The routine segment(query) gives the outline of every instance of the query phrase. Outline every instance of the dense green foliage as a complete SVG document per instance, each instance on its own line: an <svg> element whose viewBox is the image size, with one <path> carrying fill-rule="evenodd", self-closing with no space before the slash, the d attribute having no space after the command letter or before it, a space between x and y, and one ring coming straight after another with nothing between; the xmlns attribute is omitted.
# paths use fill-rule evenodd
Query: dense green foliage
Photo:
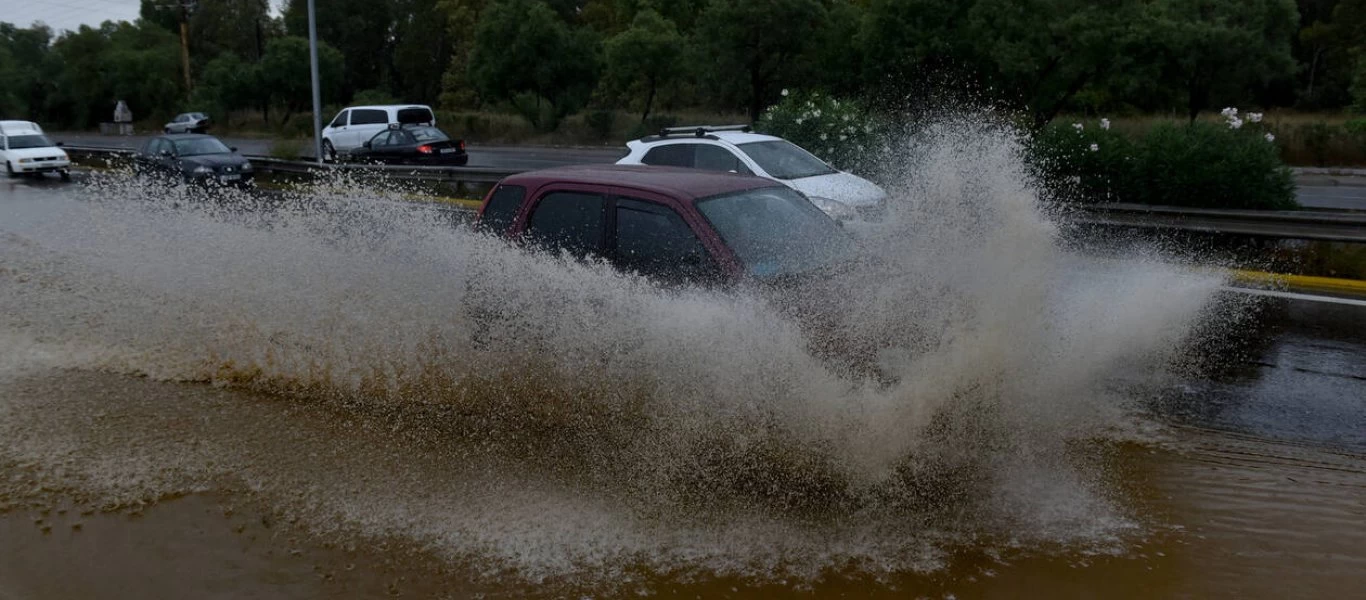
<svg viewBox="0 0 1366 600"><path fill-rule="evenodd" d="M520 113L542 130L551 130L575 111L632 110L645 122L654 112L695 108L760 116L787 88L861 99L870 106L903 108L947 93L967 102L1018 111L1037 127L1064 113L1105 114L1158 113L1190 117L1226 105L1366 110L1366 0L489 0L331 0L318 4L318 38L337 52L326 51L324 104L338 106L360 95L432 104L446 110ZM89 126L106 119L116 100L125 99L140 118L162 118L190 107L291 113L308 108L298 90L300 67L282 64L303 59L296 42L308 32L304 0L286 0L281 14L272 14L270 0L200 0L188 23L193 89L186 89L180 72L179 11L160 8L165 2L144 0L141 20L59 33L28 24L0 25L0 111L64 126Z"/></svg>
<svg viewBox="0 0 1366 600"><path fill-rule="evenodd" d="M1242 209L1295 209L1293 176L1281 161L1273 137L1253 122L1240 122L1236 128L1227 123L1158 124L1133 140L1096 122L1051 124L1032 138L1030 148L1031 161L1043 187L1057 200L1088 202L1112 202Z"/></svg>

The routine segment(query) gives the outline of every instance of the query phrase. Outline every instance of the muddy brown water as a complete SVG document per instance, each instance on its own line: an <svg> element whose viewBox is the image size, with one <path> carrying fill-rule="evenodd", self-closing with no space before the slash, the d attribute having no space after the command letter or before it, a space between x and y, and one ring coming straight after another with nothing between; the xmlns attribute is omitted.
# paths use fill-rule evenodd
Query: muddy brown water
<svg viewBox="0 0 1366 600"><path fill-rule="evenodd" d="M905 357L903 381L887 389L861 389L821 371L770 312L726 298L654 294L605 271L557 264L362 206L336 220L288 212L248 225L162 210L164 198L126 189L92 189L89 205L57 189L8 185L0 200L0 599L108 598L563 597L1220 597L1287 598L1358 597L1366 586L1366 328L1361 307L1303 301L1263 300L1252 317L1207 321L1204 344L1170 356L1208 306L1246 306L1217 299L1218 279L1158 262L1093 260L1056 251L1049 224L1014 195L1005 172L1002 197L943 208L938 236L905 250L914 276L906 287L864 282L894 301L887 310L870 297L861 324L871 330L934 325L952 341ZM519 337L462 346L458 288L447 283L477 262L494 286L483 293L532 315ZM542 376L484 380L475 393L456 384L500 367L499 359L537 366ZM869 477L891 443L912 457L893 478Z"/></svg>

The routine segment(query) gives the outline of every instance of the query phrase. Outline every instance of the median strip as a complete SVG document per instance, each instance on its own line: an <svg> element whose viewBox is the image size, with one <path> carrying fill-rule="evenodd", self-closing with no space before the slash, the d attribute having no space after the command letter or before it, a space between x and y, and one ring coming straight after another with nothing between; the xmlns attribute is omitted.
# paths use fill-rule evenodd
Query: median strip
<svg viewBox="0 0 1366 600"><path fill-rule="evenodd" d="M1233 270L1233 281L1240 284L1257 287L1352 295L1366 297L1366 281L1315 276L1295 275L1243 270Z"/></svg>

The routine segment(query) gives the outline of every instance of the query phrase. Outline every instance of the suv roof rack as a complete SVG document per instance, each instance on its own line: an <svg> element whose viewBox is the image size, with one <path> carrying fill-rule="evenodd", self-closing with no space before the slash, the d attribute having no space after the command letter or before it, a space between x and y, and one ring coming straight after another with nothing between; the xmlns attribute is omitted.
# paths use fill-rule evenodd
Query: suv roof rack
<svg viewBox="0 0 1366 600"><path fill-rule="evenodd" d="M699 138L706 137L709 133L718 132L731 131L752 132L752 125L709 126L703 125L699 126L667 127L660 130L658 135L661 139L674 135L679 135L690 134Z"/></svg>

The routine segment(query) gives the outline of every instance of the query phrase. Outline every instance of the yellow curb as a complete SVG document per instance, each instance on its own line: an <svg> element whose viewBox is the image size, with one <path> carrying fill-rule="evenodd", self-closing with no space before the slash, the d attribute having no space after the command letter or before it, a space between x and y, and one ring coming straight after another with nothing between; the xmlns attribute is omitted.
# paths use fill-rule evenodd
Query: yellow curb
<svg viewBox="0 0 1366 600"><path fill-rule="evenodd" d="M1325 277L1283 274L1241 270L1233 270L1233 281L1243 284L1299 290L1361 295L1366 296L1366 281Z"/></svg>

